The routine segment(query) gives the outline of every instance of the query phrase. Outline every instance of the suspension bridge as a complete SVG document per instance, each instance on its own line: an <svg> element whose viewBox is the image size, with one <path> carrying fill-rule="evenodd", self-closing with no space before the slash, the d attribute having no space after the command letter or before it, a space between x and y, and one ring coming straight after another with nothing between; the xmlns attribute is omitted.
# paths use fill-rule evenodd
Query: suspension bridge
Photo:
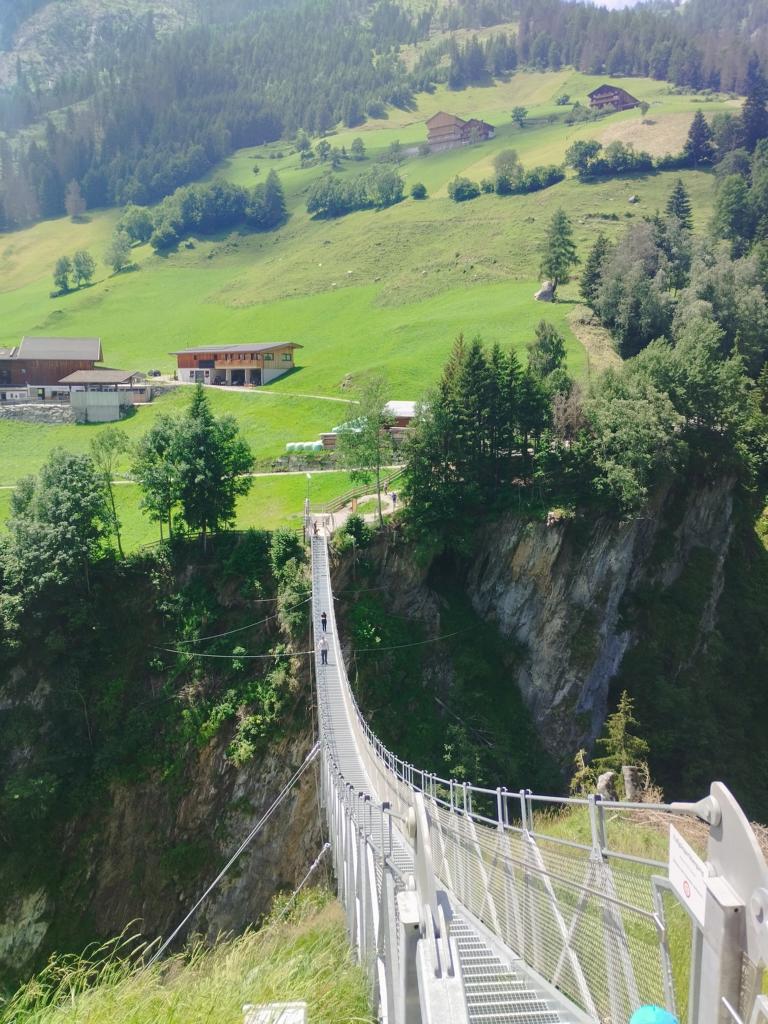
<svg viewBox="0 0 768 1024"><path fill-rule="evenodd" d="M694 804L650 804L562 798L474 786L435 776L397 758L371 731L358 709L348 680L337 626L325 529L310 535L311 509L304 509L311 546L313 627L316 644L324 634L328 646L315 654L323 802L337 883L352 943L368 975L379 1021L391 1024L625 1024L642 1004L665 1008L690 1024L757 1024L768 1019L768 999L761 994L763 969L768 961L768 867L747 819L725 786L715 781L708 796ZM615 836L648 812L669 818L669 856L665 861L627 852ZM700 857L675 826L693 818L707 824L706 851ZM584 842L564 837L546 826L565 810L583 822Z"/></svg>

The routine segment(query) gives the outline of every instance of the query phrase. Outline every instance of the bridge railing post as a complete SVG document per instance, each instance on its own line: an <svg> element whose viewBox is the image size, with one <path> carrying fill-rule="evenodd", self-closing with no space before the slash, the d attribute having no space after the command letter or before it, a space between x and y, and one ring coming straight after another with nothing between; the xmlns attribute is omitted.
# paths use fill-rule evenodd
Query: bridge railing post
<svg viewBox="0 0 768 1024"><path fill-rule="evenodd" d="M700 805L710 824L706 866L709 873L704 879L705 901L700 952L696 999L698 1010L697 1024L722 1024L733 1019L727 1006L735 1007L747 1018L751 1012L759 1012L758 996L764 967L768 962L768 867L750 824L735 799L723 784L716 782L711 785L710 797ZM752 966L752 986L744 985L745 967Z"/></svg>

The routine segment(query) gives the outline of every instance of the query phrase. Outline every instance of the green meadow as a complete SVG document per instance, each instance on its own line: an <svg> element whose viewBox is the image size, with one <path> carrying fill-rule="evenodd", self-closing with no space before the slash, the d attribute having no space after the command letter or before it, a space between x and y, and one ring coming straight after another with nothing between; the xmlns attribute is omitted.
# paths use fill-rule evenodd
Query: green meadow
<svg viewBox="0 0 768 1024"><path fill-rule="evenodd" d="M578 299L577 281L561 289L561 301L550 307L535 303L540 242L553 211L561 205L568 211L582 258L600 229L615 237L629 220L663 207L677 173L659 173L586 185L570 177L553 188L527 196L487 196L459 205L447 199L446 185L458 172L477 179L491 174L493 158L501 149L515 147L525 165L559 162L575 138L622 139L662 152L679 150L695 109L711 112L736 105L734 99L676 95L665 83L635 78L622 83L650 105L645 121L637 110L617 114L593 124L569 126L546 118L564 116L554 99L563 92L580 101L601 80L566 69L559 72L521 72L493 85L420 95L414 111L391 110L388 117L330 137L332 145L348 146L356 135L364 139L369 159L344 162L342 175L360 173L395 140L412 149L426 138L425 120L439 109L486 119L497 127L495 140L431 156L408 155L400 167L408 186L422 180L430 193L425 201L406 200L387 210L357 212L336 220L312 220L305 211L306 192L325 167L302 168L289 143L239 151L216 172L237 183L252 185L276 168L284 185L291 218L280 231L258 235L245 231L197 239L162 257L145 245L133 251L137 269L114 276L101 263L92 287L51 299L52 267L58 255L86 247L100 259L120 213L94 210L82 225L62 219L0 237L0 345L16 343L22 335L101 335L107 365L131 370L174 369L173 350L193 345L285 340L299 342L296 371L255 393L210 392L216 410L235 414L260 461L275 458L289 441L310 440L344 419L345 404L321 399L354 397L355 384L370 373L386 374L392 399L418 399L435 380L458 332L515 348L523 358L538 319L546 317L565 333L569 371L581 378L589 372L589 355L572 331L568 319ZM84 452L98 426L38 426L0 420L0 485L36 469L55 445ZM701 172L683 172L699 227L709 221L712 204L712 176ZM123 424L132 439L142 433L160 411L176 409L184 396L173 394L142 408ZM527 106L533 123L521 129L511 123L510 110L517 104Z"/></svg>
<svg viewBox="0 0 768 1024"><path fill-rule="evenodd" d="M211 389L208 393L215 414L234 414L259 463L270 460L284 452L286 440L316 440L319 433L329 429L345 419L346 404L263 392L238 393ZM20 477L37 470L54 448L61 447L77 453L87 452L92 439L106 425L43 425L0 419L0 486L12 484ZM189 402L191 388L180 387L171 393L161 396L149 405L137 408L135 414L123 420L120 425L131 441L136 441L151 425L157 415L180 413ZM127 471L130 458L126 457L119 467L121 472Z"/></svg>
<svg viewBox="0 0 768 1024"><path fill-rule="evenodd" d="M277 474L253 478L250 492L238 500L237 525L239 529L257 528L272 529L279 527L301 528L303 504L308 492L313 503L324 503L346 492L353 486L347 472L316 472L308 482L305 474ZM149 521L140 509L140 493L137 484L126 482L116 486L116 501L121 522L122 545L126 551L132 551L160 539L159 525ZM0 490L0 531L8 517L12 490L8 488Z"/></svg>

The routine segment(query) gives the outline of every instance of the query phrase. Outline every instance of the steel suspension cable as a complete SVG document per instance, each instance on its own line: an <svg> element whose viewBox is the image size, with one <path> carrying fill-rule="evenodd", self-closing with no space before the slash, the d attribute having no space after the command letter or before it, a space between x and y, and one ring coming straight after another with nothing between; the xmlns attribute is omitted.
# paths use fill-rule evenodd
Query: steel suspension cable
<svg viewBox="0 0 768 1024"><path fill-rule="evenodd" d="M148 961L147 967L153 966L192 917L200 906L225 876L236 861L275 812L291 789L318 754L320 747L319 741L313 747L303 762L283 788L280 793L241 844L223 868L179 924Z"/></svg>

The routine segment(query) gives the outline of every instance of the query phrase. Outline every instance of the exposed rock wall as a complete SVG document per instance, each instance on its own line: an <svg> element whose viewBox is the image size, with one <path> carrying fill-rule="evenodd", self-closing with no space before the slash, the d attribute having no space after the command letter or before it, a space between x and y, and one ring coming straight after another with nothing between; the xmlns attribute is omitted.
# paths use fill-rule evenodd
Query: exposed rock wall
<svg viewBox="0 0 768 1024"><path fill-rule="evenodd" d="M495 529L487 529L480 540L480 550L466 581L473 605L482 616L494 619L501 633L524 645L528 654L517 681L548 749L556 757L568 759L579 746L591 744L599 733L606 715L609 686L628 647L639 639L621 615L628 598L642 586L667 587L680 576L694 548L706 548L716 556L710 597L701 622L700 645L713 627L717 600L722 589L722 571L732 532L733 480L701 485L682 496L665 493L645 515L625 523L564 521L550 526L507 518Z"/></svg>
<svg viewBox="0 0 768 1024"><path fill-rule="evenodd" d="M621 523L606 519L567 519L552 523L524 521L511 514L477 534L473 557L468 560L464 585L477 614L496 623L500 634L525 653L509 684L519 686L544 745L565 770L579 746L590 747L600 733L607 713L610 685L631 645L641 641L625 613L633 597L644 587L666 588L678 578L695 550L705 548L715 556L710 592L702 615L697 648L690 652L691 660L706 641L716 622L717 603L723 586L723 569L733 529L733 480L703 483L684 494L663 493L643 516ZM441 633L440 602L429 586L430 566L417 564L408 545L391 541L378 549L375 557L394 612L422 621L429 636ZM437 692L450 684L451 665L436 648L427 671Z"/></svg>
<svg viewBox="0 0 768 1024"><path fill-rule="evenodd" d="M67 932L66 916L87 922L91 938L118 935L128 924L148 938L169 934L272 803L311 749L312 739L307 729L271 745L265 754L238 768L225 757L227 737L223 736L202 750L177 786L159 780L114 787L98 821L74 821L61 855L62 864L79 865L58 888L17 894L0 913L0 974L14 975L38 959L40 950L49 945L51 928L56 935ZM278 891L296 888L321 846L317 765L310 765L276 812L189 925L189 931L213 940L220 932L237 931L257 923Z"/></svg>

